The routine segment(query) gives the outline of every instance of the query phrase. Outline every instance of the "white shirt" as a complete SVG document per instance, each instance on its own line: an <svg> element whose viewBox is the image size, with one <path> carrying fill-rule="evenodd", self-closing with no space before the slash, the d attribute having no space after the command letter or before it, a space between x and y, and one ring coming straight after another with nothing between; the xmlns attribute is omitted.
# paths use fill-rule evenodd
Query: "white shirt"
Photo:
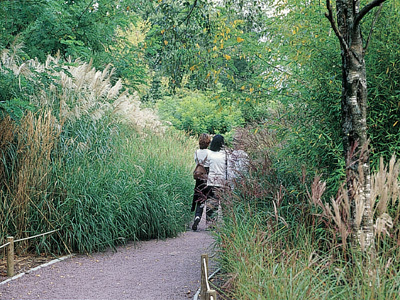
<svg viewBox="0 0 400 300"><path fill-rule="evenodd" d="M209 159L208 157L210 150L206 149L199 149L195 151L194 155L194 159L196 164L200 162L201 164L202 162L204 167L209 167Z"/></svg>
<svg viewBox="0 0 400 300"><path fill-rule="evenodd" d="M217 152L213 151L210 150L208 155L209 163L209 167L210 167L208 176L207 185L210 186L219 186L221 187L226 185L227 173L227 167L226 169L227 161L227 157L226 152L225 150L221 150Z"/></svg>

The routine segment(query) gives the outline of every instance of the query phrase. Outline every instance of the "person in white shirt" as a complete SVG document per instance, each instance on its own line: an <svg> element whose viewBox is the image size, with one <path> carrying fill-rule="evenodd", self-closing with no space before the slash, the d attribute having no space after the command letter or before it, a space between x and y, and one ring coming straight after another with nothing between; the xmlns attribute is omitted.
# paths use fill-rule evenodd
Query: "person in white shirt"
<svg viewBox="0 0 400 300"><path fill-rule="evenodd" d="M207 221L212 222L216 221L215 213L217 213L220 202L220 195L227 186L228 168L228 160L227 153L225 147L224 138L222 135L216 134L210 144L208 157L209 163L209 172L207 182L208 190L209 188L206 208L206 213Z"/></svg>
<svg viewBox="0 0 400 300"><path fill-rule="evenodd" d="M196 179L192 204L191 211L195 211L195 218L192 226L192 230L196 231L198 226L200 222L208 192L207 180L200 179ZM200 163L204 166L208 174L209 168L209 161L208 157L209 153L208 147L211 141L210 134L202 133L199 137L199 149L195 150L194 158L196 165Z"/></svg>

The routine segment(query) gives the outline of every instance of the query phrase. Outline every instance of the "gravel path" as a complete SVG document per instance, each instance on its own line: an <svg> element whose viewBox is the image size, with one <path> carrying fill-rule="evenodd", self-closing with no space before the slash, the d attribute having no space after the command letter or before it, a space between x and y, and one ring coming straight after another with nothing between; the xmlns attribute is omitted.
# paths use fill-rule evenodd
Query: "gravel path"
<svg viewBox="0 0 400 300"><path fill-rule="evenodd" d="M38 269L13 280L0 284L0 300L22 299L37 300L55 300L59 299L82 300L109 300L136 300L175 300L192 299L200 286L201 254L206 253L210 256L214 253L212 235L205 228L205 224L201 222L197 232L189 231L182 233L179 237L163 241L159 240L154 240L118 247L116 251L109 251L88 256L82 255L72 257Z"/></svg>

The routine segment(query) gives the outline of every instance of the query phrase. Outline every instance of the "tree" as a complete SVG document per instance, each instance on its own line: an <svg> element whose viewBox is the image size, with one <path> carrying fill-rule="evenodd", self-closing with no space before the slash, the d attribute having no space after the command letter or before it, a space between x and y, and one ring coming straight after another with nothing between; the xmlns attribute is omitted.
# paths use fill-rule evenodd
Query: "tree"
<svg viewBox="0 0 400 300"><path fill-rule="evenodd" d="M349 198L351 202L352 214L352 241L354 246L367 250L370 254L374 254L373 211L373 205L370 201L371 184L370 173L370 162L368 150L367 119L367 88L366 67L364 58L370 35L365 43L361 31L361 20L374 8L381 5L387 0L374 0L361 8L360 0L336 0L336 11L337 17L335 22L333 15L333 11L330 0L326 0L327 11L326 15L340 43L342 62L342 92L341 101L343 146L346 160L346 180Z"/></svg>
<svg viewBox="0 0 400 300"><path fill-rule="evenodd" d="M43 63L49 54L54 56L58 53L64 58L80 59L86 61L93 60L93 65L101 70L110 64L115 68L115 77L124 77L126 87L132 87L138 89L145 82L147 70L143 62L142 50L138 48L138 44L130 40L135 31L139 33L140 18L132 9L137 0L87 0L43 1L22 0L14 1L0 1L0 25L3 29L0 33L0 49L10 49L14 43L23 45L24 55L22 59L36 58Z"/></svg>

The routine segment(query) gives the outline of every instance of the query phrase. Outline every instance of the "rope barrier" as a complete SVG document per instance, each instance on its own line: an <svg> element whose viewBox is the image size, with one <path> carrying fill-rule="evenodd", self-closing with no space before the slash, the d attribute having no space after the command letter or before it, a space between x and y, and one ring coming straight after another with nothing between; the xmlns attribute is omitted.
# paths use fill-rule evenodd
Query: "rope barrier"
<svg viewBox="0 0 400 300"><path fill-rule="evenodd" d="M17 240L13 241L15 242L18 242L27 240L42 236L58 231L60 230L58 229L55 230L41 234L36 235L31 237L24 238Z"/></svg>
<svg viewBox="0 0 400 300"><path fill-rule="evenodd" d="M7 237L8 242L0 247L0 249L5 247L8 246L7 251L7 276L9 277L13 277L14 275L14 263L15 265L14 258L14 243L19 242L31 239L42 236L44 236L60 230L58 229L47 232L30 237L29 237L16 240L15 241L13 237Z"/></svg>
<svg viewBox="0 0 400 300"><path fill-rule="evenodd" d="M0 249L5 247L11 244L9 243L11 242L7 242L7 243L1 246L0 245Z"/></svg>

